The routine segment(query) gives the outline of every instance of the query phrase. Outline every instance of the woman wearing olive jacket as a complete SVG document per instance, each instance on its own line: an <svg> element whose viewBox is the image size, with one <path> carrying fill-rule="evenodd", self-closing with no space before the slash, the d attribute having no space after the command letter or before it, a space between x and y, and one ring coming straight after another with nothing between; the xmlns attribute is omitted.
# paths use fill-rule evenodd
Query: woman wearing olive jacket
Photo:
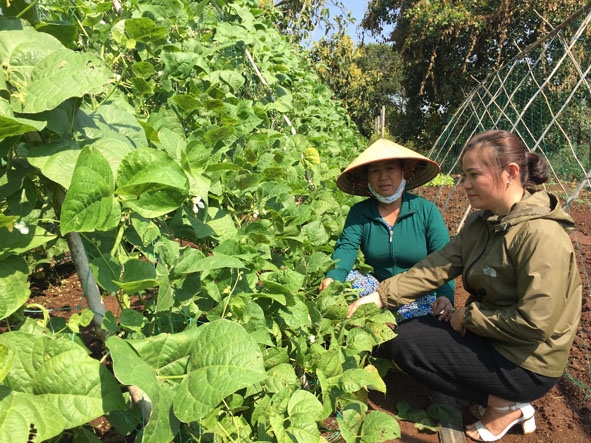
<svg viewBox="0 0 591 443"><path fill-rule="evenodd" d="M563 211L555 197L543 191L527 191L527 185L544 183L547 179L547 164L535 154L529 153L520 139L505 131L488 131L474 137L465 147L462 154L463 185L472 206L483 210L471 214L461 232L445 248L431 254L408 271L382 282L374 293L353 303L348 310L351 316L361 304L370 302L389 307L405 303L460 275L470 296L465 306L456 310L443 298L437 299L433 309L440 316L418 318L401 323L397 329L398 336L384 345L384 349L400 368L432 389L488 406L480 421L466 427L466 435L477 441L497 441L515 424L521 424L525 434L535 430L534 409L529 403L549 391L563 373L580 317L582 299L581 284L574 251L569 235L574 225L573 219Z"/></svg>

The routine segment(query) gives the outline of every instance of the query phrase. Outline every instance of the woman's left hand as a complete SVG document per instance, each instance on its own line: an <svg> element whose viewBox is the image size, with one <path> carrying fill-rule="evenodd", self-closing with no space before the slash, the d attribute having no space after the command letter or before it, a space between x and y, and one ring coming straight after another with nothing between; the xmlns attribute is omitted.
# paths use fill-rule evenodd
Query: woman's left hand
<svg viewBox="0 0 591 443"><path fill-rule="evenodd" d="M384 307L380 296L378 292L374 292L366 296L358 299L349 305L347 318L351 318L354 313L361 305L369 303L375 303L379 308Z"/></svg>
<svg viewBox="0 0 591 443"><path fill-rule="evenodd" d="M455 310L450 300L447 297L441 296L437 298L433 304L433 315L438 316L439 321L450 321L452 314Z"/></svg>

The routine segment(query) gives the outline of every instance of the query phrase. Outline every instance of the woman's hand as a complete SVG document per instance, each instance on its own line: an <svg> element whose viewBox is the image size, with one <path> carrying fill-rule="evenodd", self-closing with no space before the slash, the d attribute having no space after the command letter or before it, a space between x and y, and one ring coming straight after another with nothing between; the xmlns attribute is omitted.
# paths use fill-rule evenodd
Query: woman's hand
<svg viewBox="0 0 591 443"><path fill-rule="evenodd" d="M323 290L328 286L334 281L332 278L329 278L327 277L321 282L318 288L319 292Z"/></svg>
<svg viewBox="0 0 591 443"><path fill-rule="evenodd" d="M439 321L450 321L452 314L455 310L450 300L446 297L440 295L433 304L433 315L438 317Z"/></svg>
<svg viewBox="0 0 591 443"><path fill-rule="evenodd" d="M451 316L450 323L453 329L457 332L463 337L466 333L466 329L464 326L464 318L465 306L456 310L454 310Z"/></svg>
<svg viewBox="0 0 591 443"><path fill-rule="evenodd" d="M379 308L384 307L380 296L378 292L374 292L364 297L360 298L349 305L347 318L351 318L354 313L361 305L369 303L375 303Z"/></svg>

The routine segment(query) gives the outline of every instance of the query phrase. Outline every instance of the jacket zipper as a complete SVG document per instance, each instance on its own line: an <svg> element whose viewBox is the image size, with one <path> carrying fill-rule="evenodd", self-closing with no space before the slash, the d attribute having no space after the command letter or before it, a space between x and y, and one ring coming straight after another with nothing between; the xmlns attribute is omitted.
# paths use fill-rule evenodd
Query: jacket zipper
<svg viewBox="0 0 591 443"><path fill-rule="evenodd" d="M388 229L389 235L389 243L392 243L393 237L393 227L391 227L381 216L380 218L380 222Z"/></svg>
<svg viewBox="0 0 591 443"><path fill-rule="evenodd" d="M475 264L482 256L486 250L486 248L491 237L491 233L489 231L488 234L487 240L483 248L479 254L466 269L465 276L466 274L466 279L464 279L464 285L466 290L471 294L473 294L473 292L467 280L469 272L471 269Z"/></svg>

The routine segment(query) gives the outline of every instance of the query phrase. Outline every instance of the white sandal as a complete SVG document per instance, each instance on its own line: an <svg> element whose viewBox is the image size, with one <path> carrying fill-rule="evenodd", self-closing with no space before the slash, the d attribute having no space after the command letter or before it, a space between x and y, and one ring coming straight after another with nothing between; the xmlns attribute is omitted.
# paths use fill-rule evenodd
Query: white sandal
<svg viewBox="0 0 591 443"><path fill-rule="evenodd" d="M478 433L480 440L478 441L489 442L498 441L516 424L521 423L524 435L525 434L533 433L536 428L534 416L535 412L534 408L532 407L530 403L516 403L515 405L502 407L490 407L498 411L510 411L521 410L522 416L512 422L498 435L493 434L484 426L480 420L475 423L471 429L475 429Z"/></svg>

